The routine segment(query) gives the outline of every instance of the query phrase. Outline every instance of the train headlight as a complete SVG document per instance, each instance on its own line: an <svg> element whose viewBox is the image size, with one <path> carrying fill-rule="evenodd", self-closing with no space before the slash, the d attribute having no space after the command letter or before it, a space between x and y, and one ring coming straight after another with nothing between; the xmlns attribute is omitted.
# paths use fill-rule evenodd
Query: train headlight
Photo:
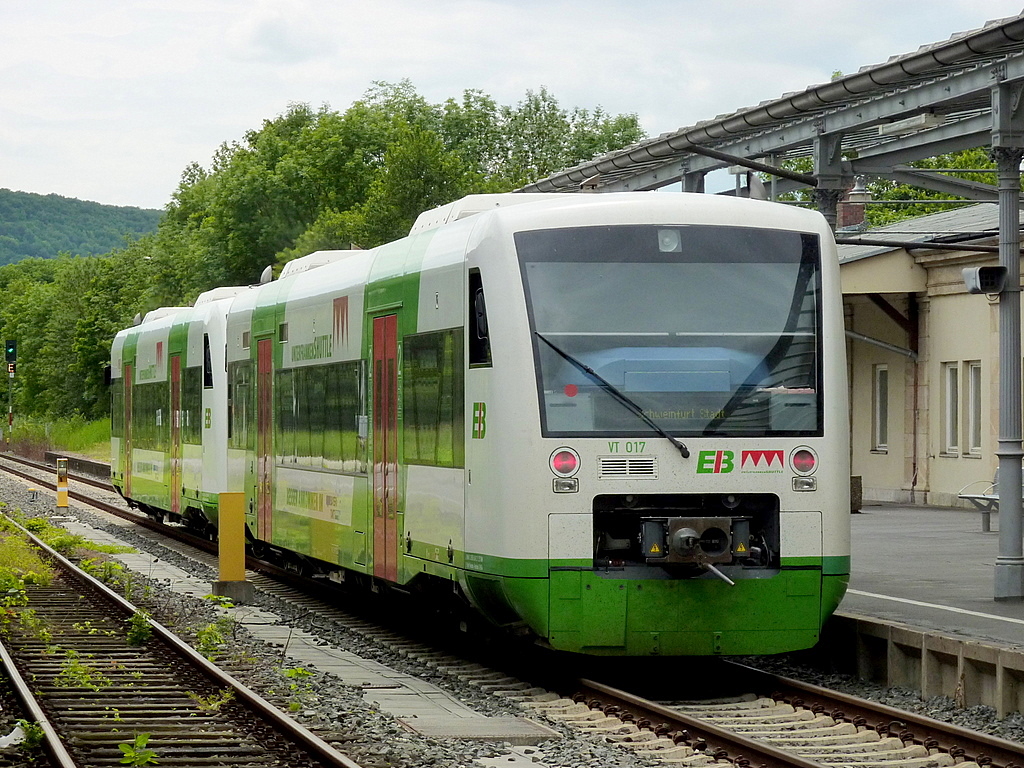
<svg viewBox="0 0 1024 768"><path fill-rule="evenodd" d="M800 492L815 491L817 487L817 479L814 477L792 477L792 487L794 491Z"/></svg>
<svg viewBox="0 0 1024 768"><path fill-rule="evenodd" d="M558 493L575 493L579 491L579 482L578 478L573 477L571 478L553 478L553 492Z"/></svg>
<svg viewBox="0 0 1024 768"><path fill-rule="evenodd" d="M573 449L566 447L562 447L552 453L549 462L551 470L554 474L561 478L567 478L571 477L577 473L580 467L580 459L578 453Z"/></svg>

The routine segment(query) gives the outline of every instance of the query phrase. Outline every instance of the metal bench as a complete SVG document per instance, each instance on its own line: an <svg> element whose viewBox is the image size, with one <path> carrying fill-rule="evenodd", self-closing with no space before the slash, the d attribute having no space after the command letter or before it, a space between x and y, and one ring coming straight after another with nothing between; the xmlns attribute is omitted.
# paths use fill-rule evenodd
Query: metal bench
<svg viewBox="0 0 1024 768"><path fill-rule="evenodd" d="M972 482L962 488L958 494L958 498L969 502L982 512L982 532L991 532L991 513L998 510L999 503L998 486L998 467L997 467L992 481L981 480ZM982 488L981 492L968 492L968 490L975 487Z"/></svg>

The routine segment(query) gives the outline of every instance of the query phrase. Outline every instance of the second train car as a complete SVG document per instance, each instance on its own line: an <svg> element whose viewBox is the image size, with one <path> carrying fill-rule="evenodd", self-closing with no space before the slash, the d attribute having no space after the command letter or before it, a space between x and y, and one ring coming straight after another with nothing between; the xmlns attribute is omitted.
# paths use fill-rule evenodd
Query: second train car
<svg viewBox="0 0 1024 768"><path fill-rule="evenodd" d="M214 527L219 492L244 493L251 544L327 577L410 591L441 606L459 600L490 621L560 650L597 655L764 655L811 647L847 588L850 562L847 385L838 265L833 236L820 214L765 202L686 194L614 193L599 195L481 195L421 215L408 237L372 250L314 253L274 281L187 309L162 312L119 334L114 344L114 481L125 497L156 515L175 515L200 528Z"/></svg>

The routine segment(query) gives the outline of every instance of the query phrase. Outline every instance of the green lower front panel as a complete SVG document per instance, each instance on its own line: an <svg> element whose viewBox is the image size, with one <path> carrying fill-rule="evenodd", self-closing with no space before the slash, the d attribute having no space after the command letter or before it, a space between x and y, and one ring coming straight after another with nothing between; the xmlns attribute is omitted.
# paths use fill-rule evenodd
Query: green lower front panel
<svg viewBox="0 0 1024 768"><path fill-rule="evenodd" d="M499 580L509 607L555 649L595 655L739 655L772 654L812 647L818 641L823 617L823 580L821 568L804 566L783 571L768 579L737 579L734 587L716 578L639 580L604 578L591 570L551 569L549 579L506 578ZM824 592L828 603L834 603L843 576L827 576Z"/></svg>

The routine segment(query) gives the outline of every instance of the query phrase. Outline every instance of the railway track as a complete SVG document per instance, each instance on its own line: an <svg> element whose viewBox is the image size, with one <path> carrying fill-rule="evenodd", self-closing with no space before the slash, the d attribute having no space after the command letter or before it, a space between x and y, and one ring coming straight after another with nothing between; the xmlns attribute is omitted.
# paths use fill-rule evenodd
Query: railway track
<svg viewBox="0 0 1024 768"><path fill-rule="evenodd" d="M148 752L162 766L292 766L306 768L359 768L356 764L292 720L94 578L24 531L56 570L51 583L25 586L25 602L5 614L9 621L4 640L4 665L24 705L38 706L36 719L47 737L47 748L60 768L89 768L125 764L124 759L139 760Z"/></svg>
<svg viewBox="0 0 1024 768"><path fill-rule="evenodd" d="M1024 744L1007 741L869 701L733 664L734 670L754 691L771 691L770 695L751 693L718 700L690 701L649 699L597 681L584 680L570 697L552 693L506 694L522 700L523 707L547 718L588 730L637 753L669 764L708 765L718 763L769 768L829 766L923 768L1021 768L1024 764Z"/></svg>
<svg viewBox="0 0 1024 768"><path fill-rule="evenodd" d="M336 607L268 579L261 579L260 589L276 594L281 600L298 602L322 617L341 614L342 623L351 629L379 637L382 644L395 647L396 652L431 669L515 701L528 715L559 723L666 765L714 765L775 768L845 765L867 768L898 766L902 768L1024 768L1024 745L1002 740L864 700L746 668L735 669L747 690L756 692L716 701L683 701L658 695L648 698L593 680L583 680L569 687L545 684L520 670L501 670L467 662L386 630L375 629L340 613ZM167 533L169 527L146 520L147 525Z"/></svg>

